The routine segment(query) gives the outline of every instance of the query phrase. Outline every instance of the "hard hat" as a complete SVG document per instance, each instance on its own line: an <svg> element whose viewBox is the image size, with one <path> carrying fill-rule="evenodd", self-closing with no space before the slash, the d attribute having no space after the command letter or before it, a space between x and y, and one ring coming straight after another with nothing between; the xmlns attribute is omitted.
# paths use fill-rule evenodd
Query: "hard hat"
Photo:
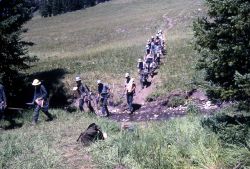
<svg viewBox="0 0 250 169"><path fill-rule="evenodd" d="M139 57L138 62L142 62L142 58L141 60Z"/></svg>
<svg viewBox="0 0 250 169"><path fill-rule="evenodd" d="M37 86L41 84L41 83L38 79L34 79L32 83L33 86Z"/></svg>
<svg viewBox="0 0 250 169"><path fill-rule="evenodd" d="M75 79L76 82L81 81L81 79L78 75Z"/></svg>
<svg viewBox="0 0 250 169"><path fill-rule="evenodd" d="M154 39L154 36L151 36L151 39Z"/></svg>
<svg viewBox="0 0 250 169"><path fill-rule="evenodd" d="M97 80L97 84L100 84L101 82L101 80Z"/></svg>
<svg viewBox="0 0 250 169"><path fill-rule="evenodd" d="M125 76L126 78L130 76L129 73L126 73Z"/></svg>

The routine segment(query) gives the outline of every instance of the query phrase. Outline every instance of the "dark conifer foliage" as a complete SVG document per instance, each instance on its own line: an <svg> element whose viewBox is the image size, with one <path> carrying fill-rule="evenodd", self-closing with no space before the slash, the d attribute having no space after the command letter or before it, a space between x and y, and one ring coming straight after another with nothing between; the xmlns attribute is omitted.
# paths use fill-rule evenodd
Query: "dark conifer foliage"
<svg viewBox="0 0 250 169"><path fill-rule="evenodd" d="M201 55L197 69L201 70L205 70L205 80L209 82L207 90L210 97L215 99L224 100L237 100L250 105L250 30L250 0L206 0L208 8L208 18L199 18L194 24L194 30L196 49Z"/></svg>
<svg viewBox="0 0 250 169"><path fill-rule="evenodd" d="M54 16L60 14L72 11L83 9L89 7L94 6L98 4L110 0L40 0L40 12L41 16L46 17Z"/></svg>
<svg viewBox="0 0 250 169"><path fill-rule="evenodd" d="M0 78L7 83L10 84L14 78L18 76L21 70L29 68L29 63L35 59L27 55L27 47L33 43L26 42L22 40L21 34L27 30L22 28L22 25L32 17L32 12L35 10L34 1L30 0L1 0L0 3L0 61Z"/></svg>

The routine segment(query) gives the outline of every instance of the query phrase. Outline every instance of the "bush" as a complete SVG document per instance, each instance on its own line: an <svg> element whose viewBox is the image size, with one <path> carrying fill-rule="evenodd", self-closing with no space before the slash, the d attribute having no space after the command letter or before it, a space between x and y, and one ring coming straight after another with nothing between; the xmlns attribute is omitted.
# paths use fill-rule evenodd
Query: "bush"
<svg viewBox="0 0 250 169"><path fill-rule="evenodd" d="M250 149L248 141L249 141L250 137L250 133L249 126L250 122L249 117L247 118L243 116L229 116L224 114L220 114L213 117L205 118L207 119L202 120L202 126L203 126L209 129L217 134L224 144L234 144L238 146L247 147Z"/></svg>

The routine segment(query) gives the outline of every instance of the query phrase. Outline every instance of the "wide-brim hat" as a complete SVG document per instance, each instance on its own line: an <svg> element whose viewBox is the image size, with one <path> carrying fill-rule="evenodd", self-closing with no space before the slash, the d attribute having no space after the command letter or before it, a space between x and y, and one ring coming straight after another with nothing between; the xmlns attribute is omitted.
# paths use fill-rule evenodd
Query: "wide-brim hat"
<svg viewBox="0 0 250 169"><path fill-rule="evenodd" d="M41 83L38 79L34 79L32 83L33 86L37 86L41 84Z"/></svg>

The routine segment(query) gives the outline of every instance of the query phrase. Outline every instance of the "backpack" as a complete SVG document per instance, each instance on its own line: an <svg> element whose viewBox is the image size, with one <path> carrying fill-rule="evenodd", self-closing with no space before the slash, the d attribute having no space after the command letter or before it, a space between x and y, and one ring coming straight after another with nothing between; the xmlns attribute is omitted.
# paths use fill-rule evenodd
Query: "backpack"
<svg viewBox="0 0 250 169"><path fill-rule="evenodd" d="M78 143L79 139L84 145L88 145L93 142L99 140L104 140L103 132L102 132L100 127L94 123L93 123L88 126L88 127L85 131L81 133L77 140Z"/></svg>

